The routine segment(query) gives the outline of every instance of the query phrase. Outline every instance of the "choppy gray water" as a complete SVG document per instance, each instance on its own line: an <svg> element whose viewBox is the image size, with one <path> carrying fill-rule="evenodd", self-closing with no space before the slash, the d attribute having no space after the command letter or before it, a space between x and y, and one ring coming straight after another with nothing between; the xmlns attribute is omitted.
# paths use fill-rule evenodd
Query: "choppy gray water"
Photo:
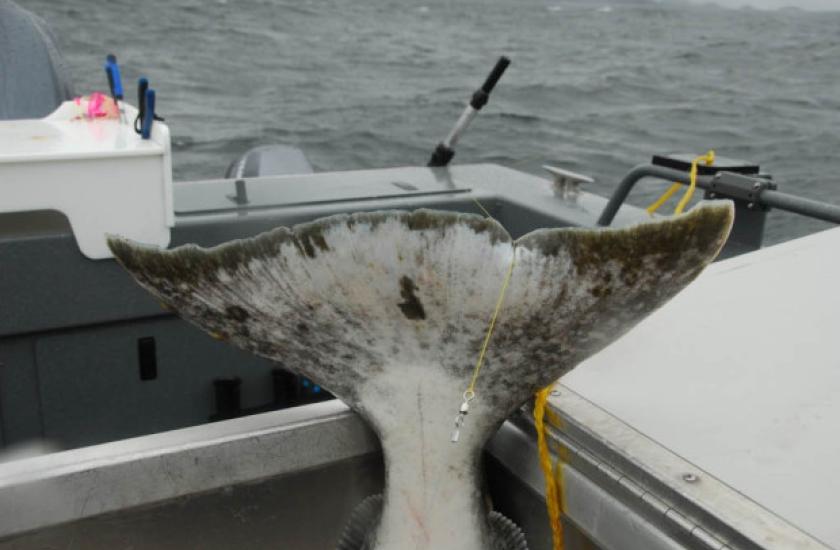
<svg viewBox="0 0 840 550"><path fill-rule="evenodd" d="M595 193L609 194L622 174L654 153L678 150L702 153L712 147L721 155L758 161L787 191L840 204L840 13L734 10L705 7L611 4L602 0L576 4L555 0L251 0L132 0L18 0L52 24L75 75L78 92L107 89L101 62L109 51L119 56L129 99L138 75L148 76L158 93L158 106L173 131L176 179L221 178L228 163L241 152L260 143L287 143L301 146L319 171L424 164L435 143L448 131L470 93L482 80L500 53L514 60L488 105L459 146L456 162L495 162L539 174L543 163L553 163L596 176ZM768 242L778 242L827 226L774 211L768 230ZM633 203L646 204L664 188L650 183L633 195Z"/></svg>

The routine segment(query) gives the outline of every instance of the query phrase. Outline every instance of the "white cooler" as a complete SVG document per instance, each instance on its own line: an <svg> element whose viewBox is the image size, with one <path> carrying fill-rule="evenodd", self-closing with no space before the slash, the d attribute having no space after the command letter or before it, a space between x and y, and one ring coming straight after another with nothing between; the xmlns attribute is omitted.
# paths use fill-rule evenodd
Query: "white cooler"
<svg viewBox="0 0 840 550"><path fill-rule="evenodd" d="M113 119L79 120L77 106L68 100L45 119L0 121L0 213L50 210L59 211L67 217L82 254L92 259L111 258L105 239L107 233L118 234L140 242L164 247L168 245L174 220L172 197L171 153L169 131L164 123L155 122L150 140L144 140L132 129L137 110L125 104L128 123Z"/></svg>

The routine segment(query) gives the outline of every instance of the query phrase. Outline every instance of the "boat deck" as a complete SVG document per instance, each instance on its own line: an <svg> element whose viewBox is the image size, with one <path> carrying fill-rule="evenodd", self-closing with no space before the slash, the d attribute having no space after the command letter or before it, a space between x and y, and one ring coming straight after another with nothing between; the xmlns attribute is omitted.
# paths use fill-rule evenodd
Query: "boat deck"
<svg viewBox="0 0 840 550"><path fill-rule="evenodd" d="M710 514L740 535L766 548L840 547L840 525L836 520L836 497L840 490L836 469L840 456L840 338L840 297L834 289L840 274L840 229L833 229L712 265L682 293L620 339L562 379L561 393L552 403L572 421L592 431L590 437L604 443L618 462L628 461L641 471L640 478L653 477L696 507L695 514Z"/></svg>

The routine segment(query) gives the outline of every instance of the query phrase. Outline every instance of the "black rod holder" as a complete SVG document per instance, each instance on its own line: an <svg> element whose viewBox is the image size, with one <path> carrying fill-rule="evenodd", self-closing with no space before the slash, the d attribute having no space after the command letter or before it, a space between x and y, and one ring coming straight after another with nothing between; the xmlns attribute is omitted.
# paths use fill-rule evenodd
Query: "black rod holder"
<svg viewBox="0 0 840 550"><path fill-rule="evenodd" d="M455 155L454 147L477 113L486 105L490 94L509 65L511 60L505 56L501 56L481 87L474 92L468 104L453 128L445 139L437 145L427 165L431 167L446 167Z"/></svg>

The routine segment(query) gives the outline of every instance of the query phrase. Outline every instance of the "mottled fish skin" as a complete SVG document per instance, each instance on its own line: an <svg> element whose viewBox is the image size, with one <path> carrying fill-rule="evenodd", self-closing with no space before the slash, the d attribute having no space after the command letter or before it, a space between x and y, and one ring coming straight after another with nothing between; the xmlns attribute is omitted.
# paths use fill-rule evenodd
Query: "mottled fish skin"
<svg viewBox="0 0 840 550"><path fill-rule="evenodd" d="M389 211L335 216L207 249L189 246L161 252L114 237L108 241L118 261L150 292L199 327L242 348L273 359L323 385L365 417L379 434L386 460L387 480L382 521L371 539L373 548L483 549L489 547L487 511L481 501L480 449L500 423L531 395L613 341L687 285L717 256L732 226L732 203L718 201L697 206L688 214L622 229L543 229L514 241L496 221L472 215L422 210L413 212ZM448 438L504 279L515 255L512 277L459 445L451 445Z"/></svg>

